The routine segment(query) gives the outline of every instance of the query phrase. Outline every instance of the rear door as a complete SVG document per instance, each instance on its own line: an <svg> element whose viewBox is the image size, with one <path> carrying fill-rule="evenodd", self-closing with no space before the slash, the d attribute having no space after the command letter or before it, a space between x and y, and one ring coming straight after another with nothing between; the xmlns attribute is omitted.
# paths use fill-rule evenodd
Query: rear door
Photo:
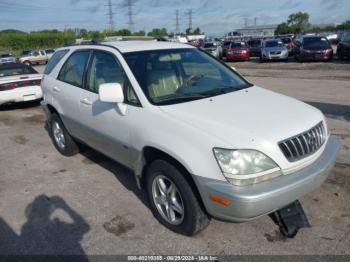
<svg viewBox="0 0 350 262"><path fill-rule="evenodd" d="M343 42L342 43L343 47L342 51L343 49L343 53L346 57L350 57L350 33L348 36L347 34L344 38Z"/></svg>
<svg viewBox="0 0 350 262"><path fill-rule="evenodd" d="M86 80L85 89L81 89L79 103L81 119L84 119L84 129L88 132L84 138L84 142L101 152L127 166L130 166L129 151L129 126L128 122L130 118L130 114L123 115L119 110L116 103L109 103L100 101L98 93L100 85L106 83L118 83L124 86L127 80L122 68L114 54L100 50L94 50L92 54L86 76Z"/></svg>
<svg viewBox="0 0 350 262"><path fill-rule="evenodd" d="M84 120L81 117L79 111L79 102L80 92L83 85L84 74L90 54L90 50L79 50L72 53L62 67L54 84L49 86L53 89L51 91L53 98L53 105L59 110L61 118L71 135L79 138L86 132L81 127Z"/></svg>

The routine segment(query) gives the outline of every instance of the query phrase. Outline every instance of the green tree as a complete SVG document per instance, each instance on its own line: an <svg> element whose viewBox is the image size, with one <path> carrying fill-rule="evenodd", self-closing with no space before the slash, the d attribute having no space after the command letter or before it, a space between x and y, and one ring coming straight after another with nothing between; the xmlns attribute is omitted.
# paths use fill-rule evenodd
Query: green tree
<svg viewBox="0 0 350 262"><path fill-rule="evenodd" d="M294 34L295 33L301 33L308 29L310 26L309 19L310 17L308 13L304 12L297 12L299 13L292 14L289 16L287 22L288 26L290 26Z"/></svg>
<svg viewBox="0 0 350 262"><path fill-rule="evenodd" d="M202 33L199 27L197 27L193 32L194 35L201 35Z"/></svg>
<svg viewBox="0 0 350 262"><path fill-rule="evenodd" d="M292 33L292 30L290 26L285 22L280 24L279 24L276 29L275 31L275 35L279 35Z"/></svg>
<svg viewBox="0 0 350 262"><path fill-rule="evenodd" d="M168 35L166 28L155 28L147 34L149 35L147 36L151 36L156 38L159 37L163 37Z"/></svg>
<svg viewBox="0 0 350 262"><path fill-rule="evenodd" d="M192 29L190 28L188 28L185 30L186 34L187 35L192 35Z"/></svg>
<svg viewBox="0 0 350 262"><path fill-rule="evenodd" d="M145 36L146 34L144 30L139 30L141 31L135 32L131 35L136 36Z"/></svg>

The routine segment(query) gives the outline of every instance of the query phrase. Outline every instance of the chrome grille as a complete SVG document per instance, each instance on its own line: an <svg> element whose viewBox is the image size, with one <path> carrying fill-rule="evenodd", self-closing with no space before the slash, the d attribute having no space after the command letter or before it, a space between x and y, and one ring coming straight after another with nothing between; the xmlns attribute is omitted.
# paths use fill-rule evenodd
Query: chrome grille
<svg viewBox="0 0 350 262"><path fill-rule="evenodd" d="M326 140L326 131L322 121L316 126L305 132L280 142L279 141L279 146L285 156L290 162L294 162L306 157L312 154L318 150L323 144Z"/></svg>

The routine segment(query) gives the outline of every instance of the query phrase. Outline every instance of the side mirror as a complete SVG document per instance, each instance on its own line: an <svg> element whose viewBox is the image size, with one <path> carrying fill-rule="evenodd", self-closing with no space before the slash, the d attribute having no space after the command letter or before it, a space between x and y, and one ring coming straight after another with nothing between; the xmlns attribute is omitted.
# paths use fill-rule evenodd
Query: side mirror
<svg viewBox="0 0 350 262"><path fill-rule="evenodd" d="M123 90L122 86L118 83L104 83L106 84L101 84L99 87L99 99L104 102L119 103L120 103L124 102L124 97Z"/></svg>

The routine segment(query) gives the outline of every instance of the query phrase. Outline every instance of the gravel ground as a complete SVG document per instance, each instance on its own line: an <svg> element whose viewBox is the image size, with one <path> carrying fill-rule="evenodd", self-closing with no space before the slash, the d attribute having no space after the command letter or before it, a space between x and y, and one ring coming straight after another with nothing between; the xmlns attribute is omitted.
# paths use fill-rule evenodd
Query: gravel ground
<svg viewBox="0 0 350 262"><path fill-rule="evenodd" d="M292 96L307 102L321 109L327 116L331 132L341 138L342 148L333 172L324 185L301 199L302 203L313 228L301 230L294 239L286 239L279 232L269 217L265 216L251 222L239 224L221 222L213 219L208 228L196 236L191 238L175 234L162 226L153 218L143 192L138 191L132 173L128 170L91 149L85 149L82 153L70 158L61 156L54 148L44 127L44 114L37 103L5 106L0 107L0 222L0 254L148 254L350 254L350 90L349 63L307 63L303 64L289 63L260 64L255 62L232 63L251 82L269 89Z"/></svg>

